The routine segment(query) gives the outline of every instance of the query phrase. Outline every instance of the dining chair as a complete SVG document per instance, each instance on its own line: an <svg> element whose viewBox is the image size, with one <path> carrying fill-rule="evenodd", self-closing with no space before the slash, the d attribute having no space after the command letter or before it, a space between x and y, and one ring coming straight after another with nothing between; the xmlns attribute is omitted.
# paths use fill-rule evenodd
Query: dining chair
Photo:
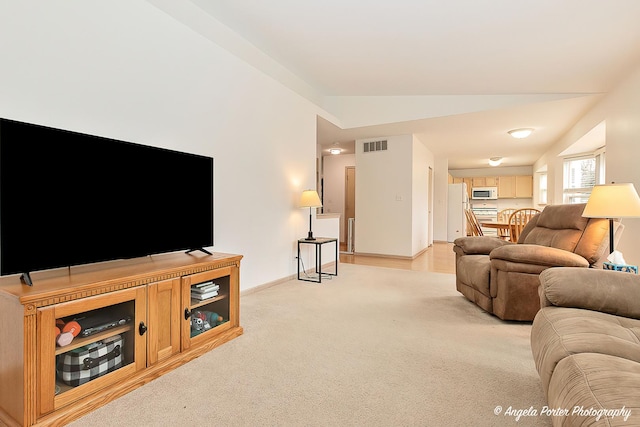
<svg viewBox="0 0 640 427"><path fill-rule="evenodd" d="M477 218L471 209L465 209L465 214L467 219L468 229L468 235L475 236L483 236L483 232L477 219Z"/></svg>
<svg viewBox="0 0 640 427"><path fill-rule="evenodd" d="M510 225L510 238L511 242L517 243L519 238L522 231L525 226L533 216L541 212L540 210L533 208L524 208L516 210L510 214L508 222Z"/></svg>
<svg viewBox="0 0 640 427"><path fill-rule="evenodd" d="M498 212L497 217L497 223L508 223L510 215L517 209L515 208L507 208ZM504 240L510 240L510 235L509 228L501 228L497 230L497 236Z"/></svg>

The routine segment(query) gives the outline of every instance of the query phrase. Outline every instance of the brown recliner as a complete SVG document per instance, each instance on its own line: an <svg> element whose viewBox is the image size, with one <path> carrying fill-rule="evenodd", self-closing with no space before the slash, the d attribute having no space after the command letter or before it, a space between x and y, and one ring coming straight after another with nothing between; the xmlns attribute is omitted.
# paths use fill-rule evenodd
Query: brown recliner
<svg viewBox="0 0 640 427"><path fill-rule="evenodd" d="M453 249L456 254L456 288L468 299L487 311L504 320L532 321L540 307L538 291L540 273L550 267L601 267L609 252L609 231L608 220L582 217L585 204L547 205L542 212L533 217L523 230L517 244L488 236L462 237L455 240ZM617 220L614 225L616 241L620 237L623 227Z"/></svg>

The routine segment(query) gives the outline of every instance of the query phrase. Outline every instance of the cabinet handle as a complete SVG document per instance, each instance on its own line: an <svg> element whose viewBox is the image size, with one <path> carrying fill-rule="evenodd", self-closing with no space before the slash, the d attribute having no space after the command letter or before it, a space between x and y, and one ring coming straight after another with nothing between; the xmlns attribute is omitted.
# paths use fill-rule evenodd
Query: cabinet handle
<svg viewBox="0 0 640 427"><path fill-rule="evenodd" d="M191 310L190 312L189 308L185 308L184 315L185 320L188 320L191 316Z"/></svg>
<svg viewBox="0 0 640 427"><path fill-rule="evenodd" d="M141 336L145 334L148 328L144 323L145 322L140 322L139 327L139 333Z"/></svg>

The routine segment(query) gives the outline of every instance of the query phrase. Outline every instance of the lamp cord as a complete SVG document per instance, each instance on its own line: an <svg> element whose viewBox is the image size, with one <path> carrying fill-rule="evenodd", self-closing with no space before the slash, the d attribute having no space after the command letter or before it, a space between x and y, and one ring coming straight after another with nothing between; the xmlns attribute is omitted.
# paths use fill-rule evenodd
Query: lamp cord
<svg viewBox="0 0 640 427"><path fill-rule="evenodd" d="M301 263L303 273L307 278L311 278L312 276L308 274L304 266L304 261L303 263L302 257L299 257L297 261ZM322 273L321 272L317 274L321 275L319 276L327 280L332 280L333 276L333 275Z"/></svg>

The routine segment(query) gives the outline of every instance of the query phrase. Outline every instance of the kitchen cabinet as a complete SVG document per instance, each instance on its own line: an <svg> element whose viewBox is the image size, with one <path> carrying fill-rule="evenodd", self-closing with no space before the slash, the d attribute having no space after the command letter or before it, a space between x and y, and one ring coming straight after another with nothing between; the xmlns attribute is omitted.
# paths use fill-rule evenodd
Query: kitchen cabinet
<svg viewBox="0 0 640 427"><path fill-rule="evenodd" d="M533 198L533 177L530 175L523 175L521 176L502 176L498 177L498 198L502 199L505 198Z"/></svg>

